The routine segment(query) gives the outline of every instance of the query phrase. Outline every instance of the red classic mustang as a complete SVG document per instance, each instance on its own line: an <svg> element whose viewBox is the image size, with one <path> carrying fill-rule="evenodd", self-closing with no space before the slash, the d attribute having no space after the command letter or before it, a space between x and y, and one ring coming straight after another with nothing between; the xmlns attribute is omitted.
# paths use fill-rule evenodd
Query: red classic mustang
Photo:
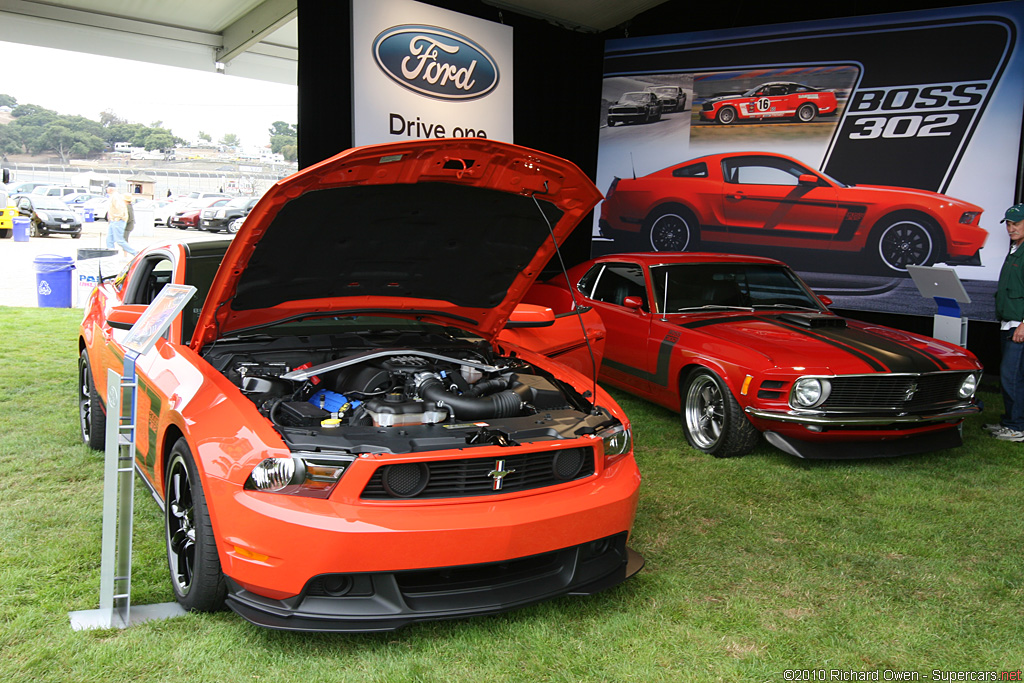
<svg viewBox="0 0 1024 683"><path fill-rule="evenodd" d="M720 254L621 254L605 256L570 269L569 279L584 304L598 309L608 331L600 380L681 413L686 440L695 448L719 457L742 456L755 446L760 432L782 451L804 458L857 458L911 454L961 445L962 418L979 411L974 394L983 369L975 357L963 348L928 337L834 316L787 265L771 259ZM549 284L567 286L561 278Z"/></svg>
<svg viewBox="0 0 1024 683"><path fill-rule="evenodd" d="M551 320L551 310L535 305L514 319L521 327L503 332L519 301L560 244L601 195L572 163L521 147L487 140L417 140L347 151L276 183L255 206L233 241L157 245L141 252L116 279L103 283L89 298L80 334L80 412L83 439L92 447L103 447L107 368L122 369L124 334L168 282L192 285L199 291L150 352L138 357L137 470L165 512L168 564L175 597L186 609L215 610L225 604L257 625L291 630L368 631L393 629L409 622L495 613L564 594L587 595L620 583L640 569L643 559L627 547L640 484L627 417L609 395L585 375L517 343ZM559 342L548 350L569 360L575 347Z"/></svg>
<svg viewBox="0 0 1024 683"><path fill-rule="evenodd" d="M838 110L837 99L834 91L820 89L793 82L773 82L762 84L744 93L737 95L727 95L706 99L699 114L702 121L730 124L738 120L766 120L787 118L806 123L812 121L819 115L835 115Z"/></svg>
<svg viewBox="0 0 1024 683"><path fill-rule="evenodd" d="M692 251L711 243L864 253L870 266L885 274L905 273L908 265L930 265L936 262L980 266L979 252L989 233L979 226L982 207L930 191L893 187L843 184L784 155L762 152L741 152L704 156L637 178L614 178L602 205L599 224L602 234L615 239L639 237L640 249L659 251Z"/></svg>

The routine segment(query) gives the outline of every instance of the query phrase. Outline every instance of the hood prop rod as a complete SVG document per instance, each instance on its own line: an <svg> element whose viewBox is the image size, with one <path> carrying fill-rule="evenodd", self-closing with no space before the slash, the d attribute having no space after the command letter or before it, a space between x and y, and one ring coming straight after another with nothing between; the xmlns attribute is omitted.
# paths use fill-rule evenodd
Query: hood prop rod
<svg viewBox="0 0 1024 683"><path fill-rule="evenodd" d="M558 259L562 274L565 279L573 304L573 309L579 322L588 351L592 369L592 380L593 384L591 396L591 400L594 415L599 413L596 402L597 396L597 366L593 350L574 290L568 275L566 267L553 231L553 226L540 205L535 192L531 196L540 214L548 228L551 239ZM548 181L544 181L544 193L548 194Z"/></svg>

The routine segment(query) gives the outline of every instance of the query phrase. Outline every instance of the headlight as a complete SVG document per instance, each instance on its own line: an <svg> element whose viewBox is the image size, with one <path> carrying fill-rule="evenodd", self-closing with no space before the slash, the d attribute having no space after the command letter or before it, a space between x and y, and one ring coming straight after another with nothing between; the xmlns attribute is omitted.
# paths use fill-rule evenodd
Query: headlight
<svg viewBox="0 0 1024 683"><path fill-rule="evenodd" d="M964 224L970 224L979 216L981 212L964 212L960 218L959 223Z"/></svg>
<svg viewBox="0 0 1024 683"><path fill-rule="evenodd" d="M964 399L969 399L975 394L977 387L977 375L971 374L965 377L959 389L959 396Z"/></svg>
<svg viewBox="0 0 1024 683"><path fill-rule="evenodd" d="M808 408L819 405L827 399L831 389L831 385L828 380L813 378L803 378L795 381L791 395L791 402L795 407Z"/></svg>
<svg viewBox="0 0 1024 683"><path fill-rule="evenodd" d="M630 429L621 423L598 432L598 436L602 438L603 443L606 466L632 451L632 439Z"/></svg>
<svg viewBox="0 0 1024 683"><path fill-rule="evenodd" d="M214 216L217 218L224 218L226 212L222 209L215 211Z"/></svg>
<svg viewBox="0 0 1024 683"><path fill-rule="evenodd" d="M48 221L49 219L49 215L45 212L37 209L36 214L40 220L44 221Z"/></svg>
<svg viewBox="0 0 1024 683"><path fill-rule="evenodd" d="M298 457L265 459L255 467L245 483L245 490L251 490L300 495L319 498L327 498L350 465L355 460L355 456L338 454L304 453Z"/></svg>

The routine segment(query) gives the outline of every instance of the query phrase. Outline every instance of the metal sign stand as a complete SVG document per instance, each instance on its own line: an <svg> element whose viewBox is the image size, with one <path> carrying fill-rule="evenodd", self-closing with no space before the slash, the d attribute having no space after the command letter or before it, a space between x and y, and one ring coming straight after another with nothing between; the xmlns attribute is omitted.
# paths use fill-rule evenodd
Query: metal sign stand
<svg viewBox="0 0 1024 683"><path fill-rule="evenodd" d="M937 308L933 323L933 337L945 341L965 347L967 342L968 317L963 315L959 303L971 303L970 297L965 290L954 269L942 267L908 266L907 270L923 297L931 297L935 300Z"/></svg>
<svg viewBox="0 0 1024 683"><path fill-rule="evenodd" d="M195 291L194 287L167 285L131 330L125 341L124 376L109 368L107 381L103 521L99 609L69 612L71 625L74 630L97 628L124 628L154 619L161 619L184 615L186 611L176 602L131 607L131 572L137 413L137 389L136 362L139 356L147 352L165 332L174 316L180 312Z"/></svg>

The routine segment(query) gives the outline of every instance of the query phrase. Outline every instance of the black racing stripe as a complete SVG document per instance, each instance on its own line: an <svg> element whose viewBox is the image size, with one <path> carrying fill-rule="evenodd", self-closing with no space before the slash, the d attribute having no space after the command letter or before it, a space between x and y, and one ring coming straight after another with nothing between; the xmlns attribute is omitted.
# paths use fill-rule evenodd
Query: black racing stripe
<svg viewBox="0 0 1024 683"><path fill-rule="evenodd" d="M656 370L652 373L612 359L606 356L602 361L602 365L609 368L661 386L668 386L670 357L673 349L679 341L680 335L678 331L670 330L662 341L659 348Z"/></svg>
<svg viewBox="0 0 1024 683"><path fill-rule="evenodd" d="M776 318L763 318L764 322L769 322L835 347L844 351L862 360L875 370L879 372L884 372L890 370L878 360L861 349L855 348L844 342L829 338L823 334L823 330L814 330L785 322Z"/></svg>
<svg viewBox="0 0 1024 683"><path fill-rule="evenodd" d="M822 336L826 336L838 342L846 343L862 351L873 355L888 366L891 371L899 373L925 373L948 369L947 365L933 355L925 353L905 343L874 333L860 329L850 328L828 328L820 331Z"/></svg>
<svg viewBox="0 0 1024 683"><path fill-rule="evenodd" d="M747 315L736 316L725 318L711 318L685 323L679 326L690 329L695 329L712 325L761 320L765 318L757 316Z"/></svg>

